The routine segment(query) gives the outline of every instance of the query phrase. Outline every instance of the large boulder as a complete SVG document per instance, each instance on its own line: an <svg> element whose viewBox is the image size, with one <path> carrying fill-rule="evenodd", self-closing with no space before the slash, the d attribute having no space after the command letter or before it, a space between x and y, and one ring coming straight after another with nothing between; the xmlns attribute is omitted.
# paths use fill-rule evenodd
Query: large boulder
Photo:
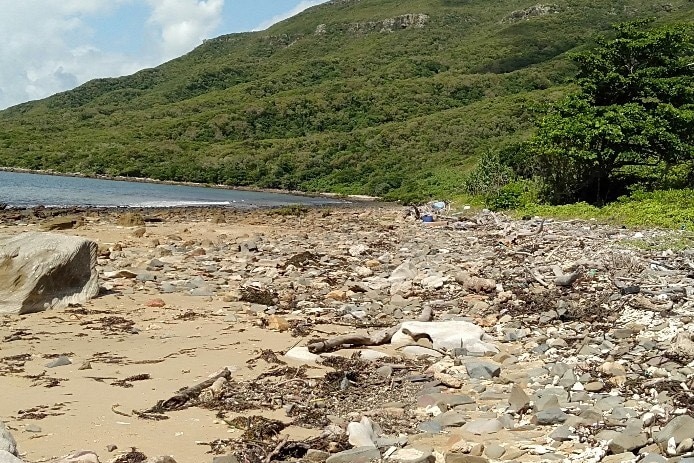
<svg viewBox="0 0 694 463"><path fill-rule="evenodd" d="M4 450L0 450L0 463L24 463L23 461L16 456Z"/></svg>
<svg viewBox="0 0 694 463"><path fill-rule="evenodd" d="M0 422L0 451L4 451L8 453L17 456L17 448L15 440L5 425L1 420Z"/></svg>
<svg viewBox="0 0 694 463"><path fill-rule="evenodd" d="M64 307L70 304L81 304L98 294L98 274L96 268L96 262L98 247L95 242L82 238L49 233L25 233L0 241L0 314L23 314Z"/></svg>

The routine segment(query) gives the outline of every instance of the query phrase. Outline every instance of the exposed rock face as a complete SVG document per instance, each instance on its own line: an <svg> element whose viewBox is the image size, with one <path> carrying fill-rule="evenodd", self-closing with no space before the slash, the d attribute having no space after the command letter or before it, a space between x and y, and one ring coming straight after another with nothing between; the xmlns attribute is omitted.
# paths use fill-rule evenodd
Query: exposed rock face
<svg viewBox="0 0 694 463"><path fill-rule="evenodd" d="M424 14L411 13L378 21L374 21L355 23L348 25L348 31L353 33L388 32L392 32L397 30L413 28L423 28L428 22L430 17Z"/></svg>
<svg viewBox="0 0 694 463"><path fill-rule="evenodd" d="M0 314L16 313L21 314L32 313L54 308L64 307L71 303L83 303L95 296L98 291L98 274L96 268L96 261L98 249L97 243L81 238L48 233L25 233L0 242Z"/></svg>
<svg viewBox="0 0 694 463"><path fill-rule="evenodd" d="M546 5L538 4L522 10L516 10L506 17L504 21L510 22L523 20L527 20L533 17L537 17L544 16L548 14L557 13L560 11L559 7L556 5Z"/></svg>

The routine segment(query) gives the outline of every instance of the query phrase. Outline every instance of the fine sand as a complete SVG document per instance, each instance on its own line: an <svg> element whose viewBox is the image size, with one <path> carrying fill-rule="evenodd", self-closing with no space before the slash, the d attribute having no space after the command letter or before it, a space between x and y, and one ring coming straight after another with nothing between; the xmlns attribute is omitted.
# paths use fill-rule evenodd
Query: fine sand
<svg viewBox="0 0 694 463"><path fill-rule="evenodd" d="M79 307L21 316L0 316L0 382L0 417L12 430L24 458L28 461L44 461L78 449L94 450L104 462L132 446L148 455L172 455L180 462L208 461L210 446L201 444L240 433L215 417L215 412L195 407L169 414L169 419L161 421L144 420L132 415L132 410L145 410L184 387L195 385L227 366L237 378L253 378L262 371L262 364L250 370L246 362L264 349L284 351L301 341L286 332L280 333L259 326L257 314L244 312L242 305L226 302L219 296L195 297L180 293L160 294L156 287L133 280L115 280L104 285L112 290ZM165 213L163 222L147 224L145 237L133 237L133 228L116 225L117 213L81 213L86 220L79 228L55 232L82 236L97 241L102 249L118 244L132 256L131 268L145 267L135 256L151 253L155 239L165 244L172 236L195 246L222 240L229 242L246 237L284 233L265 224L266 212L225 212L233 217L225 223L212 223L204 210ZM0 227L0 238L27 231L41 230L41 219L6 221ZM138 333L103 326L104 317L121 317L132 322ZM111 384L115 381L147 373L152 379L129 382L130 388ZM298 438L316 435L315 431L290 426L285 432ZM65 355L72 361L71 365L47 368L47 364L58 355ZM284 221L287 228L301 227L299 217ZM167 304L160 308L146 306L154 298L160 298ZM119 447L114 453L107 452L107 445ZM100 258L100 269L109 263ZM29 354L25 363L18 356ZM180 264L196 262L183 259ZM10 372L10 365L20 365ZM180 266L176 272L186 273Z"/></svg>

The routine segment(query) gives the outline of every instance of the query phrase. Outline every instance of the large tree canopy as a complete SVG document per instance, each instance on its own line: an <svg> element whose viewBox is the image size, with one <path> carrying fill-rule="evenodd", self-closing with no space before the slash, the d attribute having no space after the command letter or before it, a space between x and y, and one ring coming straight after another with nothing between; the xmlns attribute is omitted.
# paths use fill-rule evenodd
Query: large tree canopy
<svg viewBox="0 0 694 463"><path fill-rule="evenodd" d="M538 133L526 146L534 165L546 188L547 199L556 204L580 200L601 203L623 193L626 187L637 183L647 187L662 187L673 166L688 166L694 159L694 69L693 46L689 28L685 26L648 27L650 20L640 20L615 26L617 36L611 40L600 39L596 48L575 57L578 67L578 83L580 90L553 107L540 123Z"/></svg>

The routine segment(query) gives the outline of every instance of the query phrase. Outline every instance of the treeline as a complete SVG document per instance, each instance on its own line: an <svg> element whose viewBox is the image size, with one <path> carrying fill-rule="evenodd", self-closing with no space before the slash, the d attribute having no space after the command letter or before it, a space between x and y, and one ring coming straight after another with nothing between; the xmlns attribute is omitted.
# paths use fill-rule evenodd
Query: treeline
<svg viewBox="0 0 694 463"><path fill-rule="evenodd" d="M600 39L594 49L573 56L578 68L577 78L578 90L548 108L537 121L537 132L529 139L489 153L465 182L471 193L485 193L490 205L497 208L517 207L529 201L563 204L579 202L603 205L625 195L656 190L690 188L694 186L694 37L692 24L651 27L653 20L645 19L615 25L615 37Z"/></svg>

